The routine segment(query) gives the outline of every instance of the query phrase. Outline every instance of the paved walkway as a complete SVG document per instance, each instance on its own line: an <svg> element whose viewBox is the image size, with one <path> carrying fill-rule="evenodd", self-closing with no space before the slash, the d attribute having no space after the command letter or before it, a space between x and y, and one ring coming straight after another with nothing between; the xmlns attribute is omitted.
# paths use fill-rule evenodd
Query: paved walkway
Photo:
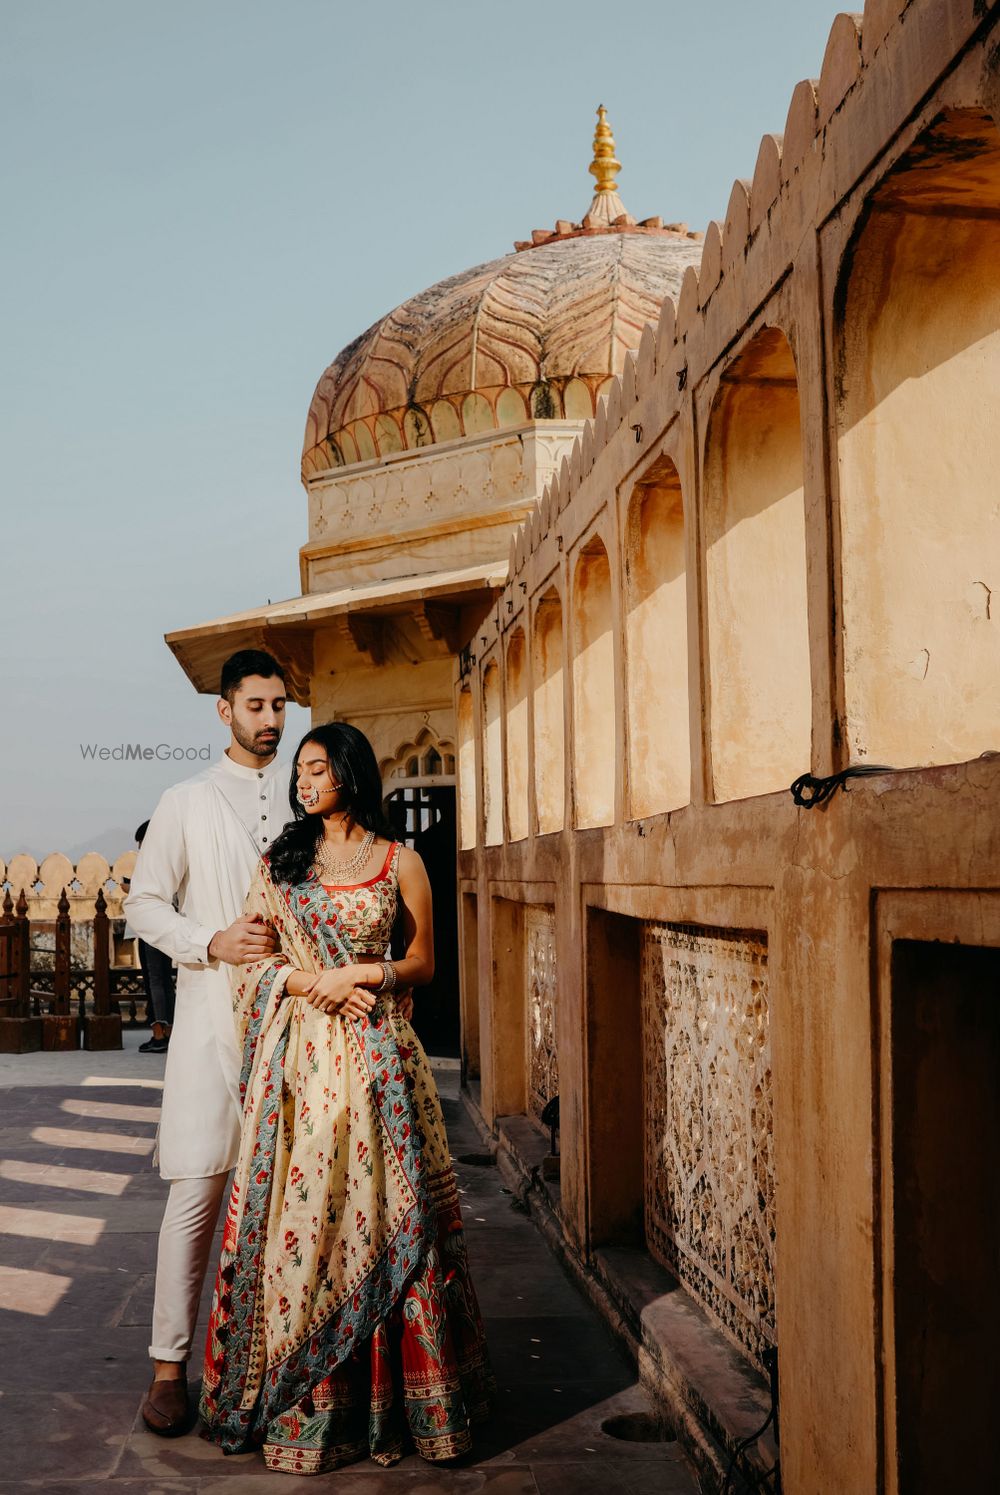
<svg viewBox="0 0 1000 1495"><path fill-rule="evenodd" d="M146 1433L136 1413L147 1381L152 1275L164 1187L150 1165L161 1084L162 1060L135 1052L139 1038L128 1034L126 1053L0 1056L0 1481L0 1493L36 1489L59 1495L101 1486L114 1495L256 1495L303 1488L301 1478L267 1473L257 1454L228 1458L195 1434L170 1442ZM459 1165L472 1264L500 1389L497 1413L465 1468L442 1472L412 1456L388 1472L366 1461L320 1480L344 1495L473 1495L695 1495L696 1483L677 1444L621 1441L601 1430L609 1417L648 1412L648 1403L595 1313L565 1277L527 1217L513 1208L495 1167ZM457 1071L446 1067L438 1074L455 1156L482 1151L457 1097Z"/></svg>

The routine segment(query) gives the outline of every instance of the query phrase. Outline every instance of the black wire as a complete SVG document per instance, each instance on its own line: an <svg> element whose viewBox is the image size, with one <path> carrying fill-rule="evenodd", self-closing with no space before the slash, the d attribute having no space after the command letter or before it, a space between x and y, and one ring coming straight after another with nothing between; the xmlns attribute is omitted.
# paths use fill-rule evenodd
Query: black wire
<svg viewBox="0 0 1000 1495"><path fill-rule="evenodd" d="M733 1477L738 1457L766 1432L774 1417L774 1402L763 1424L755 1431L744 1439L733 1449L726 1471L721 1490L721 1495L730 1495L733 1490ZM751 1489L759 1489L761 1478L769 1478L776 1472L777 1464L774 1469L762 1471L758 1474L753 1473L743 1478L753 1480Z"/></svg>
<svg viewBox="0 0 1000 1495"><path fill-rule="evenodd" d="M773 1421L775 1428L775 1444L779 1442L778 1404L779 1400L777 1351L773 1346L764 1350L763 1359L769 1376L770 1406L767 1416L760 1427L737 1444L731 1454L719 1495L731 1495L736 1464L739 1456L762 1436ZM781 1495L780 1456L771 1468L758 1471L748 1471L743 1474L744 1483L753 1491L759 1491L766 1480L775 1495Z"/></svg>
<svg viewBox="0 0 1000 1495"><path fill-rule="evenodd" d="M846 781L852 778L897 771L891 767L884 765L865 764L847 768L836 774L826 777L815 777L807 772L794 781L789 790L796 805L803 808L811 808L828 800L838 789L846 789Z"/></svg>

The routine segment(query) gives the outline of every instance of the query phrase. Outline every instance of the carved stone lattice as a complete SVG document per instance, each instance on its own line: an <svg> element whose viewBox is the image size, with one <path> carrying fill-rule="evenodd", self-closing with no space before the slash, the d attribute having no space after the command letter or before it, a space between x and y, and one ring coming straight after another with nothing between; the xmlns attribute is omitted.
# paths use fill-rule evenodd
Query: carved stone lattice
<svg viewBox="0 0 1000 1495"><path fill-rule="evenodd" d="M526 963L528 1112L538 1118L548 1100L558 1094L559 1082L556 1034L556 988L557 974L555 916L553 907L532 905L526 908L524 946Z"/></svg>
<svg viewBox="0 0 1000 1495"><path fill-rule="evenodd" d="M759 1363L764 1349L775 1341L774 1286L775 1216L766 938L758 933L647 923L643 930L641 971L644 1023L646 1145L645 1211L648 1246L705 1306L744 1353Z"/></svg>

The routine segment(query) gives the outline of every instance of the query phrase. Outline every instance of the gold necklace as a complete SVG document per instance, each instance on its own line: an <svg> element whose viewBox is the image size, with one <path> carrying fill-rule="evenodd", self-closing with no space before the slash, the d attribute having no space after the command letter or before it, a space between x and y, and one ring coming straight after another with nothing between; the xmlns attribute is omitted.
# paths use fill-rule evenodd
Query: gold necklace
<svg viewBox="0 0 1000 1495"><path fill-rule="evenodd" d="M348 884L356 880L359 873L368 861L375 838L374 831L368 831L359 846L357 853L349 860L338 859L330 849L330 845L324 836L317 848L314 865L322 875L320 880L335 883Z"/></svg>

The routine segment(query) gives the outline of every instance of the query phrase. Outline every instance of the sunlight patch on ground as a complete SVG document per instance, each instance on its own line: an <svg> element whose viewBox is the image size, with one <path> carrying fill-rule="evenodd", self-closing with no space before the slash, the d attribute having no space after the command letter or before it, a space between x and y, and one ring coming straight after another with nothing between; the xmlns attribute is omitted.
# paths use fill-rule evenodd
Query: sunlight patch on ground
<svg viewBox="0 0 1000 1495"><path fill-rule="evenodd" d="M37 1209L0 1205L0 1233L9 1235L92 1246L99 1241L106 1222L100 1218L59 1213Z"/></svg>
<svg viewBox="0 0 1000 1495"><path fill-rule="evenodd" d="M129 1078L94 1076L88 1076L79 1082L82 1087L108 1087L138 1089L154 1089L162 1091L164 1081L146 1078Z"/></svg>
<svg viewBox="0 0 1000 1495"><path fill-rule="evenodd" d="M0 1265L0 1309L42 1317L52 1312L72 1283L72 1278Z"/></svg>
<svg viewBox="0 0 1000 1495"><path fill-rule="evenodd" d="M156 1106L147 1106L120 1104L82 1099L64 1099L61 1103L61 1109L71 1114L91 1118L117 1120L129 1122L156 1123L160 1117L160 1108Z"/></svg>
<svg viewBox="0 0 1000 1495"><path fill-rule="evenodd" d="M96 1151L103 1151L147 1157L154 1149L156 1139L149 1137L133 1137L125 1135L86 1131L69 1128L37 1127L30 1134L33 1140L47 1145Z"/></svg>
<svg viewBox="0 0 1000 1495"><path fill-rule="evenodd" d="M14 1182L47 1187L63 1188L118 1197L124 1192L130 1181L132 1175L46 1164L31 1163L13 1159L2 1159L0 1163L0 1178Z"/></svg>

